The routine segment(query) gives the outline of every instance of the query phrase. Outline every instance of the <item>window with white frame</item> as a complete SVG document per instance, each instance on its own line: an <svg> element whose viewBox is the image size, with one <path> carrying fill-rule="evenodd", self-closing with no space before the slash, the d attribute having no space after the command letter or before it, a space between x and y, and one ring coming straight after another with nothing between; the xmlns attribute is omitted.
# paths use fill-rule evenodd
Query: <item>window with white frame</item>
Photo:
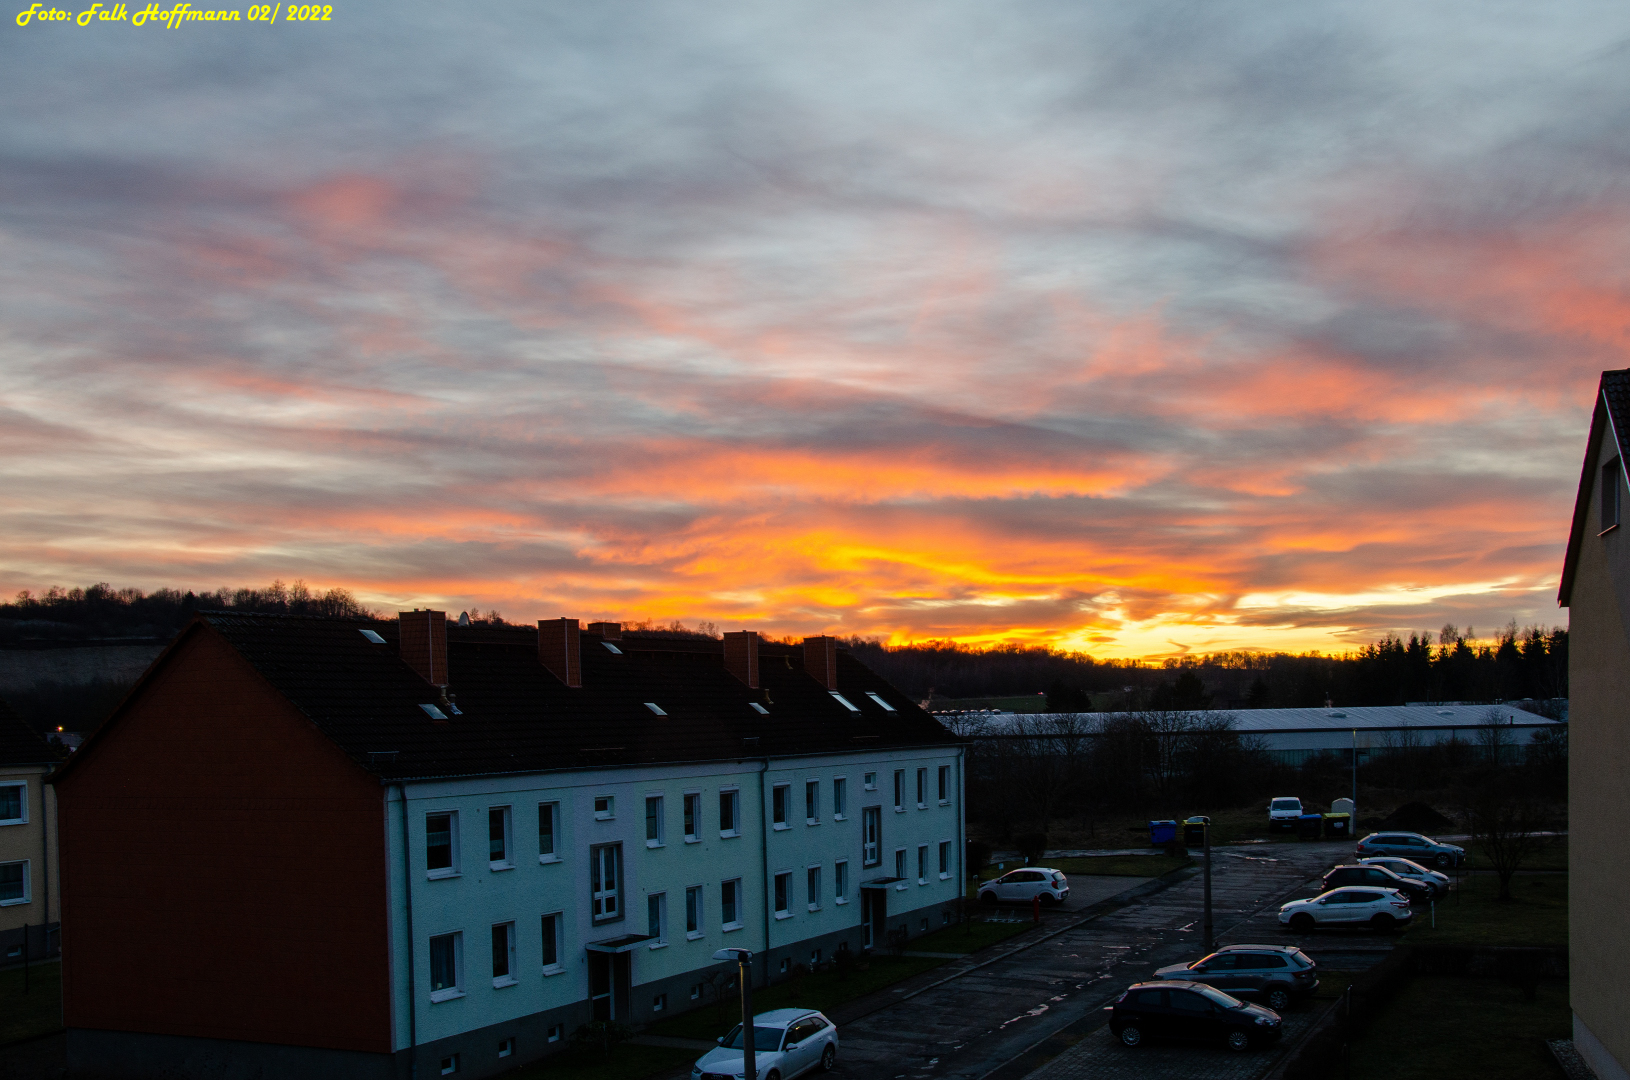
<svg viewBox="0 0 1630 1080"><path fill-rule="evenodd" d="M951 766L947 765L939 765L937 773L938 779L937 798L939 803L946 804L950 802L950 788Z"/></svg>
<svg viewBox="0 0 1630 1080"><path fill-rule="evenodd" d="M26 783L7 783L0 786L0 826L23 824L28 823L28 803Z"/></svg>
<svg viewBox="0 0 1630 1080"><path fill-rule="evenodd" d="M538 804L538 845L540 862L560 862L557 852L557 845L559 834L559 804L555 802Z"/></svg>
<svg viewBox="0 0 1630 1080"><path fill-rule="evenodd" d="M805 798L806 824L811 825L819 824L820 820L819 805L819 794L820 784L818 780L807 780L805 784Z"/></svg>
<svg viewBox="0 0 1630 1080"><path fill-rule="evenodd" d="M564 954L563 939L563 912L555 912L543 915L541 920L542 934L542 967L545 975L561 973L564 969L561 958Z"/></svg>
<svg viewBox="0 0 1630 1080"><path fill-rule="evenodd" d="M744 925L745 917L741 878L721 882L721 917L722 929L727 931L740 929Z"/></svg>
<svg viewBox="0 0 1630 1080"><path fill-rule="evenodd" d="M811 866L806 869L806 892L808 911L818 911L822 905L821 870L820 866Z"/></svg>
<svg viewBox="0 0 1630 1080"><path fill-rule="evenodd" d="M778 919L791 917L792 913L790 909L791 880L792 876L791 872L779 872L774 875L773 884L774 906L774 914Z"/></svg>
<svg viewBox="0 0 1630 1080"><path fill-rule="evenodd" d="M547 1042L552 1043L561 1041L564 1037L564 1024L556 1024L548 1027L546 1033Z"/></svg>
<svg viewBox="0 0 1630 1080"><path fill-rule="evenodd" d="M841 777L833 779L833 814L834 820L845 820L846 812L846 778Z"/></svg>
<svg viewBox="0 0 1630 1080"><path fill-rule="evenodd" d="M615 820L615 797L611 795L599 795L594 797L593 801L594 817L596 821Z"/></svg>
<svg viewBox="0 0 1630 1080"><path fill-rule="evenodd" d="M440 1075L452 1075L457 1074L460 1070L460 1054L454 1054L440 1058Z"/></svg>
<svg viewBox="0 0 1630 1080"><path fill-rule="evenodd" d="M621 843L592 846L590 852L591 917L594 922L598 923L623 918L620 902L621 864Z"/></svg>
<svg viewBox="0 0 1630 1080"><path fill-rule="evenodd" d="M790 827L788 823L790 794L790 784L783 783L772 786L772 824L775 829L782 830Z"/></svg>
<svg viewBox="0 0 1630 1080"><path fill-rule="evenodd" d="M906 774L904 769L893 771L893 801L894 809L898 812L903 812L905 808L905 800Z"/></svg>
<svg viewBox="0 0 1630 1080"><path fill-rule="evenodd" d="M899 848L895 850L894 867L894 877L904 879L907 875L907 848Z"/></svg>
<svg viewBox="0 0 1630 1080"><path fill-rule="evenodd" d="M740 835L739 789L726 789L719 792L719 825L721 838L736 837Z"/></svg>
<svg viewBox="0 0 1630 1080"><path fill-rule="evenodd" d="M512 849L511 830L512 816L510 806L489 808L489 865L492 870L505 870L513 868L513 863L509 857Z"/></svg>
<svg viewBox="0 0 1630 1080"><path fill-rule="evenodd" d="M514 977L515 945L515 925L512 921L493 925L491 932L493 987L497 988L516 985L518 980Z"/></svg>
<svg viewBox="0 0 1630 1080"><path fill-rule="evenodd" d="M871 791L876 789L876 772L869 772L864 774L863 779L863 786L866 791Z"/></svg>
<svg viewBox="0 0 1630 1080"><path fill-rule="evenodd" d="M28 860L0 863L0 906L5 906L29 903L31 899L30 884L30 865Z"/></svg>
<svg viewBox="0 0 1630 1080"><path fill-rule="evenodd" d="M661 1012L666 1009L667 999L666 994L658 994L653 997L652 1012Z"/></svg>
<svg viewBox="0 0 1630 1080"><path fill-rule="evenodd" d="M880 849L881 807L865 807L862 811L863 866L869 867L879 865L881 861Z"/></svg>
<svg viewBox="0 0 1630 1080"><path fill-rule="evenodd" d="M659 796L646 796L645 804L646 842L648 847L663 847L665 831L664 798Z"/></svg>
<svg viewBox="0 0 1630 1080"><path fill-rule="evenodd" d="M513 1036L502 1040L498 1044L498 1057L502 1058L512 1056L514 1052L515 1044L515 1040Z"/></svg>
<svg viewBox="0 0 1630 1080"><path fill-rule="evenodd" d="M462 932L455 932L431 937L429 942L430 980L431 1002L438 1002L463 995L462 972Z"/></svg>
<svg viewBox="0 0 1630 1080"><path fill-rule="evenodd" d="M693 940L704 936L704 922L702 885L695 885L686 888L686 930L687 940Z"/></svg>
<svg viewBox="0 0 1630 1080"><path fill-rule="evenodd" d="M456 811L426 813L426 862L427 876L431 878L451 877L458 875L458 815Z"/></svg>
<svg viewBox="0 0 1630 1080"><path fill-rule="evenodd" d="M919 844L917 852L917 879L919 885L926 885L928 881L928 860L929 844Z"/></svg>
<svg viewBox="0 0 1630 1080"><path fill-rule="evenodd" d="M892 713L898 711L877 693L871 691L867 691L866 696L887 711Z"/></svg>
<svg viewBox="0 0 1630 1080"><path fill-rule="evenodd" d="M655 893L648 896L648 915L647 926L649 936L654 939L654 943L661 944L666 943L666 893Z"/></svg>
<svg viewBox="0 0 1630 1080"><path fill-rule="evenodd" d="M928 769L919 767L916 771L916 801L919 809L925 808L927 804L927 779Z"/></svg>
<svg viewBox="0 0 1630 1080"><path fill-rule="evenodd" d="M701 793L686 793L683 797L683 820L684 840L688 843L700 842Z"/></svg>
<svg viewBox="0 0 1630 1080"><path fill-rule="evenodd" d="M947 879L951 877L951 855L952 841L944 840L938 844L939 858L938 872L941 879Z"/></svg>
<svg viewBox="0 0 1630 1080"><path fill-rule="evenodd" d="M847 892L848 878L848 860L837 860L834 865L834 898L836 904L846 904L848 900Z"/></svg>

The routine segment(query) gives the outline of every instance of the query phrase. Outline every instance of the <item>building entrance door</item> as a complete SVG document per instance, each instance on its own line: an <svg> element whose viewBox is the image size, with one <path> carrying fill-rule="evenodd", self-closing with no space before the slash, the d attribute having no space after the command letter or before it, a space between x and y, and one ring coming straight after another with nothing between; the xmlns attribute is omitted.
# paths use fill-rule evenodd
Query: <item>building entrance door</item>
<svg viewBox="0 0 1630 1080"><path fill-rule="evenodd" d="M862 940L863 948L872 949L878 940L883 936L886 922L886 910L887 892L880 889L863 888L861 892L862 906Z"/></svg>
<svg viewBox="0 0 1630 1080"><path fill-rule="evenodd" d="M593 1020L610 1021L614 1019L614 961L617 957L613 954L590 951L587 957L589 980L589 990Z"/></svg>

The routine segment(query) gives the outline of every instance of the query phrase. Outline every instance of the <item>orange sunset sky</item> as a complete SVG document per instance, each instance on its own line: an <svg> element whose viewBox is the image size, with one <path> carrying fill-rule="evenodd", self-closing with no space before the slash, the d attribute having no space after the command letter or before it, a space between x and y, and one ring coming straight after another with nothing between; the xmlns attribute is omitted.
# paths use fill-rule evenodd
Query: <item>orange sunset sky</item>
<svg viewBox="0 0 1630 1080"><path fill-rule="evenodd" d="M1585 4L1031 3L511 5L479 0L466 5L345 3L331 25L269 28L7 27L0 48L0 590L83 584L200 589L283 580L349 588L372 606L499 609L507 619L709 620L721 629L1060 644L1105 656L1150 658L1239 648L1344 650L1395 630L1567 623L1554 595L1598 372L1630 364L1629 9Z"/></svg>

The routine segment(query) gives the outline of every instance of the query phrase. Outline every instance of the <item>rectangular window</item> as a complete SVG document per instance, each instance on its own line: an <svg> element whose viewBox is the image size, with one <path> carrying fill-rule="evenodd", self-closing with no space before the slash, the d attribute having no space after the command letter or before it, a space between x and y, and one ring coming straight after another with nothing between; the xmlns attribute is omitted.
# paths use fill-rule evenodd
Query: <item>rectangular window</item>
<svg viewBox="0 0 1630 1080"><path fill-rule="evenodd" d="M595 820L615 820L615 797L610 795L595 796L593 802Z"/></svg>
<svg viewBox="0 0 1630 1080"><path fill-rule="evenodd" d="M941 879L950 877L951 849L952 841L940 841L939 846L939 862L938 871Z"/></svg>
<svg viewBox="0 0 1630 1080"><path fill-rule="evenodd" d="M919 808L925 807L927 803L927 768L919 768L916 772L916 800Z"/></svg>
<svg viewBox="0 0 1630 1080"><path fill-rule="evenodd" d="M510 843L511 810L509 806L489 808L489 864L491 869L496 870L512 868L513 864L509 859Z"/></svg>
<svg viewBox="0 0 1630 1080"><path fill-rule="evenodd" d="M666 893L656 893L648 896L648 933L658 944L666 942Z"/></svg>
<svg viewBox="0 0 1630 1080"><path fill-rule="evenodd" d="M664 839L664 799L660 796L649 796L645 800L646 836L647 846L652 847L662 846Z"/></svg>
<svg viewBox="0 0 1630 1080"><path fill-rule="evenodd" d="M907 875L907 850L903 848L896 849L894 861L894 877L904 879Z"/></svg>
<svg viewBox="0 0 1630 1080"><path fill-rule="evenodd" d="M871 791L876 789L876 772L869 772L864 774L863 779L864 790Z"/></svg>
<svg viewBox="0 0 1630 1080"><path fill-rule="evenodd" d="M460 1057L457 1053L440 1059L440 1075L452 1075L459 1072L459 1067Z"/></svg>
<svg viewBox="0 0 1630 1080"><path fill-rule="evenodd" d="M512 1056L514 1051L515 1041L513 1037L499 1041L498 1048L498 1057L502 1058Z"/></svg>
<svg viewBox="0 0 1630 1080"><path fill-rule="evenodd" d="M0 784L0 825L25 824L28 820L27 784Z"/></svg>
<svg viewBox="0 0 1630 1080"><path fill-rule="evenodd" d="M719 825L721 837L734 837L739 835L739 790L732 789L719 792Z"/></svg>
<svg viewBox="0 0 1630 1080"><path fill-rule="evenodd" d="M666 1006L666 994L659 994L654 996L652 1008L652 1012L660 1012L665 1010Z"/></svg>
<svg viewBox="0 0 1630 1080"><path fill-rule="evenodd" d="M0 864L0 906L30 903L30 885L29 864L27 860Z"/></svg>
<svg viewBox="0 0 1630 1080"><path fill-rule="evenodd" d="M848 865L848 860L838 860L834 866L834 886L835 902L839 904L847 903Z"/></svg>
<svg viewBox="0 0 1630 1080"><path fill-rule="evenodd" d="M700 838L699 830L700 808L701 797L699 793L690 793L683 796L683 817L684 839L688 842L697 842Z"/></svg>
<svg viewBox="0 0 1630 1080"><path fill-rule="evenodd" d="M905 770L894 770L893 777L893 803L895 811L903 811L905 807Z"/></svg>
<svg viewBox="0 0 1630 1080"><path fill-rule="evenodd" d="M819 814L819 781L811 780L805 782L805 797L806 823L810 825L818 824L820 819Z"/></svg>
<svg viewBox="0 0 1630 1080"><path fill-rule="evenodd" d="M782 872L774 875L773 889L774 897L774 913L778 919L791 916L790 905L790 892L791 872Z"/></svg>
<svg viewBox="0 0 1630 1080"><path fill-rule="evenodd" d="M458 873L457 830L457 812L441 812L426 814L426 858L427 876L434 878L454 876Z"/></svg>
<svg viewBox="0 0 1630 1080"><path fill-rule="evenodd" d="M806 868L806 892L808 911L818 911L822 905L821 882L821 870L819 866Z"/></svg>
<svg viewBox="0 0 1630 1080"><path fill-rule="evenodd" d="M515 924L511 922L493 925L491 934L493 986L500 987L515 985L517 981L513 976L515 945Z"/></svg>
<svg viewBox="0 0 1630 1080"><path fill-rule="evenodd" d="M538 842L540 862L558 861L556 850L558 828L559 803L541 803L538 807Z"/></svg>
<svg viewBox="0 0 1630 1080"><path fill-rule="evenodd" d="M1615 458L1602 467L1601 474L1600 503L1600 531L1605 532L1620 524L1621 486L1621 459Z"/></svg>
<svg viewBox="0 0 1630 1080"><path fill-rule="evenodd" d="M623 913L620 906L621 844L607 844L592 847L590 851L591 859L591 915L594 922L603 922L621 918Z"/></svg>
<svg viewBox="0 0 1630 1080"><path fill-rule="evenodd" d="M863 865L868 867L879 865L881 861L880 850L881 807L865 807L862 813Z"/></svg>
<svg viewBox="0 0 1630 1080"><path fill-rule="evenodd" d="M788 805L790 793L790 784L776 784L772 790L772 823L775 828L780 829L788 828Z"/></svg>
<svg viewBox="0 0 1630 1080"><path fill-rule="evenodd" d="M687 939L694 939L703 936L702 886L697 885L686 888L686 927Z"/></svg>
<svg viewBox="0 0 1630 1080"><path fill-rule="evenodd" d="M552 1043L557 1042L562 1040L564 1036L564 1024L558 1024L549 1026L546 1033L547 1042Z"/></svg>
<svg viewBox="0 0 1630 1080"><path fill-rule="evenodd" d="M950 802L950 782L951 766L942 764L938 769L938 786L937 797L939 802L943 804Z"/></svg>
<svg viewBox="0 0 1630 1080"><path fill-rule="evenodd" d="M745 916L740 878L721 882L721 909L722 927L726 930L740 929L743 925Z"/></svg>
<svg viewBox="0 0 1630 1080"><path fill-rule="evenodd" d="M917 877L919 885L927 885L928 877L928 860L929 844L919 844L917 852Z"/></svg>
<svg viewBox="0 0 1630 1080"><path fill-rule="evenodd" d="M542 954L542 966L546 974L557 973L562 970L561 957L563 952L562 943L562 913L558 912L544 915L541 920L543 945Z"/></svg>
<svg viewBox="0 0 1630 1080"><path fill-rule="evenodd" d="M833 782L833 816L835 820L844 820L846 813L846 778L836 778Z"/></svg>
<svg viewBox="0 0 1630 1080"><path fill-rule="evenodd" d="M455 932L430 938L431 1002L437 1002L459 996L463 993L462 980L462 933Z"/></svg>

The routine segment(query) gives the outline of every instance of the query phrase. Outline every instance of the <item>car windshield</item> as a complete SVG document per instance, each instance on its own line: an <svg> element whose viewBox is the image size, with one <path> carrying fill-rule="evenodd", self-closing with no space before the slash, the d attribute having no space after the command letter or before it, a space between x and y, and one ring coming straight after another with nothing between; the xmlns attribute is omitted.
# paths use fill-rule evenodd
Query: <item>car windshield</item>
<svg viewBox="0 0 1630 1080"><path fill-rule="evenodd" d="M755 1051L771 1051L779 1049L783 1028L754 1026L754 1041ZM742 1025L737 1024L725 1038L722 1044L727 1049L744 1050Z"/></svg>
<svg viewBox="0 0 1630 1080"><path fill-rule="evenodd" d="M1225 1008L1235 1009L1244 1007L1244 1003L1228 994L1208 986L1201 985L1195 987L1195 990L1216 1004Z"/></svg>
<svg viewBox="0 0 1630 1080"><path fill-rule="evenodd" d="M1300 803L1296 800L1291 800L1282 799L1273 801L1272 809L1279 810L1295 810L1300 808Z"/></svg>

